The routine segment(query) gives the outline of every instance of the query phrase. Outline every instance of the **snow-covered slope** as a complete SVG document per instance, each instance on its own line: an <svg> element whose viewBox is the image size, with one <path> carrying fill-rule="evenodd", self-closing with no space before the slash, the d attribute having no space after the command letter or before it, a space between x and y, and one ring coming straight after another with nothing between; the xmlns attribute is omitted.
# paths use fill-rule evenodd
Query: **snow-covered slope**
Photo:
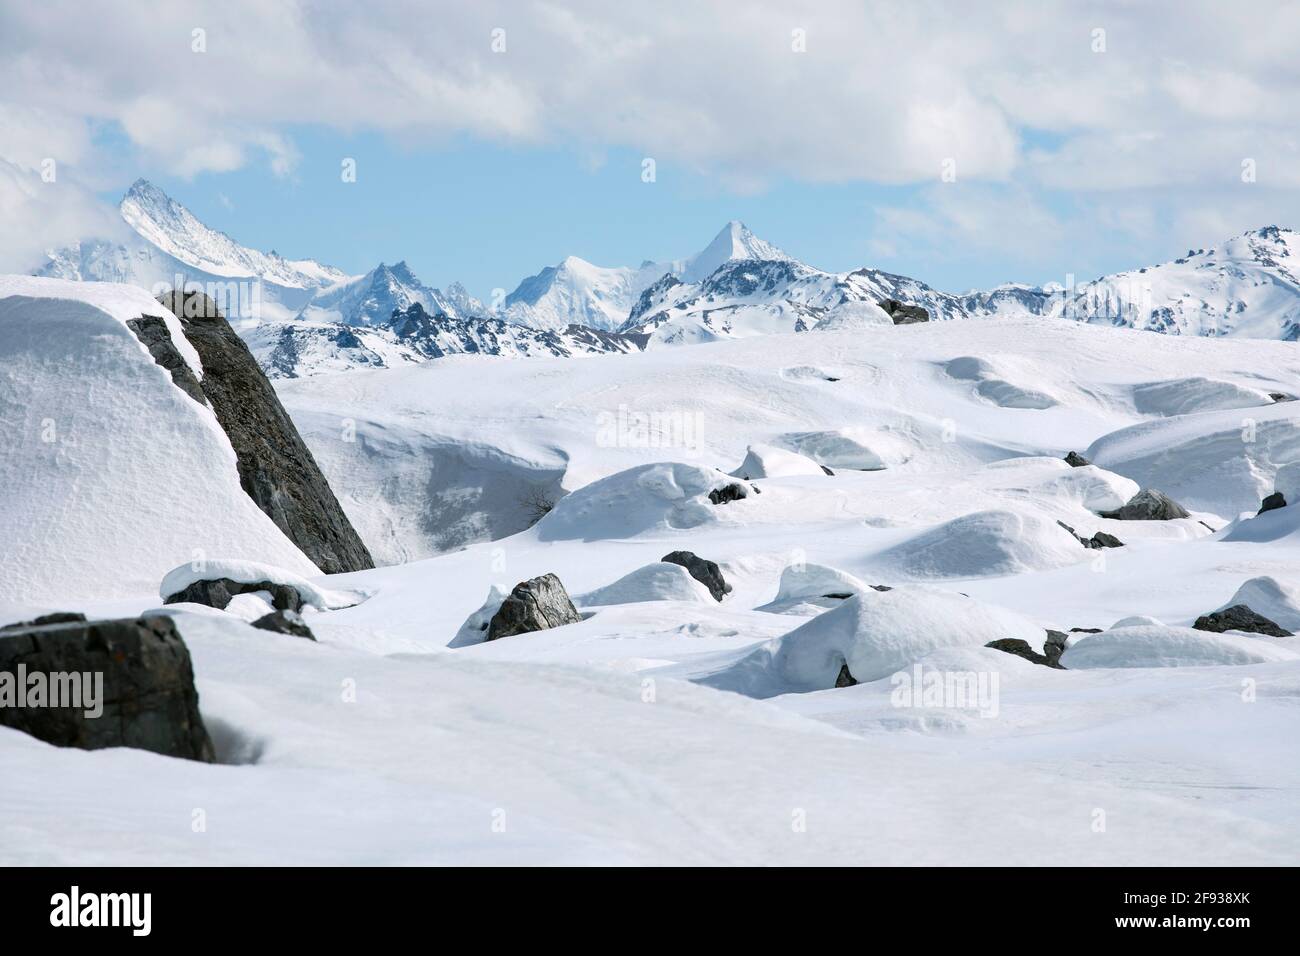
<svg viewBox="0 0 1300 956"><path fill-rule="evenodd" d="M234 450L210 408L182 390L125 323L145 315L162 317L189 371L200 378L204 372L177 319L144 292L130 285L72 283L46 278L0 277L0 480L5 492L0 512L0 601L55 605L73 592L106 599L139 593L175 565L220 555L264 561L312 576L319 571L242 490Z"/></svg>

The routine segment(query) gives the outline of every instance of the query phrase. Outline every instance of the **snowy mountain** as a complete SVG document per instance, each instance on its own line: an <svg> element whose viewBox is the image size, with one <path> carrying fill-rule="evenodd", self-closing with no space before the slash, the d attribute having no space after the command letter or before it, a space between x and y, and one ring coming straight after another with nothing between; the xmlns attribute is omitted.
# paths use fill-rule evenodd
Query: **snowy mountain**
<svg viewBox="0 0 1300 956"><path fill-rule="evenodd" d="M487 308L471 296L457 283L452 294L446 295L437 289L424 285L403 261L390 267L382 263L369 273L355 279L338 284L320 293L296 317L301 320L311 322L330 322L356 326L382 325L388 321L395 311L403 311L418 303L430 312L445 314L456 319L487 315Z"/></svg>

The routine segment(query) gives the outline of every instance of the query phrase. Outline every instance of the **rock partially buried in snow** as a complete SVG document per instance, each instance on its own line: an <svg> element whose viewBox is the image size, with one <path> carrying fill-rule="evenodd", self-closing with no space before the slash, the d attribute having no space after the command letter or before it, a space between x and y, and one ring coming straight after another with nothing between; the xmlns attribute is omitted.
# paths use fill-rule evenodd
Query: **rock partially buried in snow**
<svg viewBox="0 0 1300 956"><path fill-rule="evenodd" d="M587 607L627 604L657 601L709 602L714 598L704 584L694 578L686 567L678 562L663 561L636 569L612 583L576 597L576 604Z"/></svg>
<svg viewBox="0 0 1300 956"><path fill-rule="evenodd" d="M913 585L857 596L752 651L732 666L703 679L702 683L756 697L828 689L836 686L844 667L857 682L877 681L909 666L933 650L948 647L983 647L992 641L1011 637L1042 647L1045 630L1017 613L943 590Z"/></svg>
<svg viewBox="0 0 1300 956"><path fill-rule="evenodd" d="M691 577L705 586L716 600L721 602L727 593L731 592L732 586L726 582L719 567L715 562L703 559L689 551L677 550L662 557L661 561L680 565L688 571Z"/></svg>
<svg viewBox="0 0 1300 956"><path fill-rule="evenodd" d="M1036 664L1056 669L1064 669L1059 662L1059 652L1054 657L1050 657L1046 654L1036 652L1028 642L1022 639L1003 638L986 643L986 647L1017 656Z"/></svg>
<svg viewBox="0 0 1300 956"><path fill-rule="evenodd" d="M487 639L487 634L491 621L505 600L507 595L497 585L492 585L483 604L467 618L451 641L447 646L455 648L483 642Z"/></svg>
<svg viewBox="0 0 1300 956"><path fill-rule="evenodd" d="M770 606L775 607L797 603L811 603L826 606L832 606L869 590L868 585L850 573L832 567L810 563L788 565L782 572L776 596Z"/></svg>
<svg viewBox="0 0 1300 956"><path fill-rule="evenodd" d="M1277 510L1287 506L1287 502L1285 496L1280 492L1275 492L1262 499L1260 507L1256 514L1262 514L1268 511Z"/></svg>
<svg viewBox="0 0 1300 956"><path fill-rule="evenodd" d="M1237 604L1199 617L1193 625L1193 629L1218 633L1233 631L1262 634L1274 637L1291 637L1292 632L1279 627L1277 623L1257 613L1245 604Z"/></svg>
<svg viewBox="0 0 1300 956"><path fill-rule="evenodd" d="M884 551L878 558L902 573L918 577L970 577L1016 573L1062 567L1078 562L1082 555L1075 540L1064 534L1056 524L1027 513L997 510L968 514L935 527Z"/></svg>
<svg viewBox="0 0 1300 956"><path fill-rule="evenodd" d="M929 312L923 307L912 304L907 304L895 299L884 299L879 302L879 306L892 320L895 325L929 322Z"/></svg>
<svg viewBox="0 0 1300 956"><path fill-rule="evenodd" d="M553 628L579 622L581 618L557 575L549 573L517 584L489 622L486 640L490 641L509 636Z"/></svg>
<svg viewBox="0 0 1300 956"><path fill-rule="evenodd" d="M1073 527L1058 519L1057 524L1078 540L1086 548L1094 550L1098 549L1121 547L1125 545L1118 538L1105 532L1098 531L1088 538L1078 534Z"/></svg>
<svg viewBox="0 0 1300 956"><path fill-rule="evenodd" d="M1064 459L1071 467L1081 467L1088 466L1092 464L1086 457L1072 450L1068 452Z"/></svg>
<svg viewBox="0 0 1300 956"><path fill-rule="evenodd" d="M277 610L253 621L252 626L259 629L315 641L315 636L299 614L290 610Z"/></svg>
<svg viewBox="0 0 1300 956"><path fill-rule="evenodd" d="M1231 634L1215 634L1190 628L1156 625L1139 625L1115 628L1099 634L1082 637L1062 654L1061 663L1066 669L1131 668L1238 665L1298 660L1300 655L1263 639Z"/></svg>
<svg viewBox="0 0 1300 956"><path fill-rule="evenodd" d="M801 454L771 445L763 444L749 445L745 458L740 466L730 474L748 480L762 478L775 478L806 475L824 475L822 466L817 462Z"/></svg>
<svg viewBox="0 0 1300 956"><path fill-rule="evenodd" d="M1145 489L1140 492L1119 509L1102 513L1103 517L1119 520L1172 520L1190 517L1190 513L1173 499L1156 489Z"/></svg>
<svg viewBox="0 0 1300 956"><path fill-rule="evenodd" d="M745 499L748 495L746 486L732 482L711 490L708 494L709 501L715 505L721 505Z"/></svg>
<svg viewBox="0 0 1300 956"><path fill-rule="evenodd" d="M1246 580L1225 604L1217 610L1222 611L1236 605L1245 605L1274 622L1282 628L1300 632L1300 588L1270 576L1260 576Z"/></svg>
<svg viewBox="0 0 1300 956"><path fill-rule="evenodd" d="M92 750L111 747L130 747L174 757L213 762L214 749L200 714L189 652L171 617L154 616L137 619L62 622L0 631L0 724L29 734L54 745ZM25 700L17 700L19 677L29 678L39 673L46 676L45 686L52 687L54 674L80 676L80 695L74 706L57 706L33 700L31 680L23 679Z"/></svg>
<svg viewBox="0 0 1300 956"><path fill-rule="evenodd" d="M328 590L312 584L305 579L284 569L255 562L224 559L211 559L205 561L182 565L167 573L158 590L165 604L192 602L224 610L235 595L266 593L274 610L300 611L305 605L320 610L334 610L359 604L363 597L353 592Z"/></svg>

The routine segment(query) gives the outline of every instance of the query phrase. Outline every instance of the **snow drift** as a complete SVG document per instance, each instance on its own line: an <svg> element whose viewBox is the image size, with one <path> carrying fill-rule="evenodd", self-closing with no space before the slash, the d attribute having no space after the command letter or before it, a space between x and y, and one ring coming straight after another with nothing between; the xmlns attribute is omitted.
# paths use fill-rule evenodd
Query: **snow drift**
<svg viewBox="0 0 1300 956"><path fill-rule="evenodd" d="M1097 634L1083 636L1068 648L1060 659L1066 669L1172 667L1238 665L1296 660L1300 658L1295 652L1272 643L1274 639L1247 637L1231 633L1219 634L1186 628L1163 625L1135 625L1116 628Z"/></svg>

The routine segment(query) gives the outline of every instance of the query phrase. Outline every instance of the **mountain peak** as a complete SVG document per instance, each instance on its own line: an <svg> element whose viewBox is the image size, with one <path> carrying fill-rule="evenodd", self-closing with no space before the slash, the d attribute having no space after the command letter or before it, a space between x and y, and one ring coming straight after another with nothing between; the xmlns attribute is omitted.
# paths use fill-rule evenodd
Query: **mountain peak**
<svg viewBox="0 0 1300 956"><path fill-rule="evenodd" d="M726 223L706 248L687 262L682 274L683 281L698 282L705 278L726 262L738 259L773 260L791 260L790 256L775 246L758 237L740 220L733 219Z"/></svg>

